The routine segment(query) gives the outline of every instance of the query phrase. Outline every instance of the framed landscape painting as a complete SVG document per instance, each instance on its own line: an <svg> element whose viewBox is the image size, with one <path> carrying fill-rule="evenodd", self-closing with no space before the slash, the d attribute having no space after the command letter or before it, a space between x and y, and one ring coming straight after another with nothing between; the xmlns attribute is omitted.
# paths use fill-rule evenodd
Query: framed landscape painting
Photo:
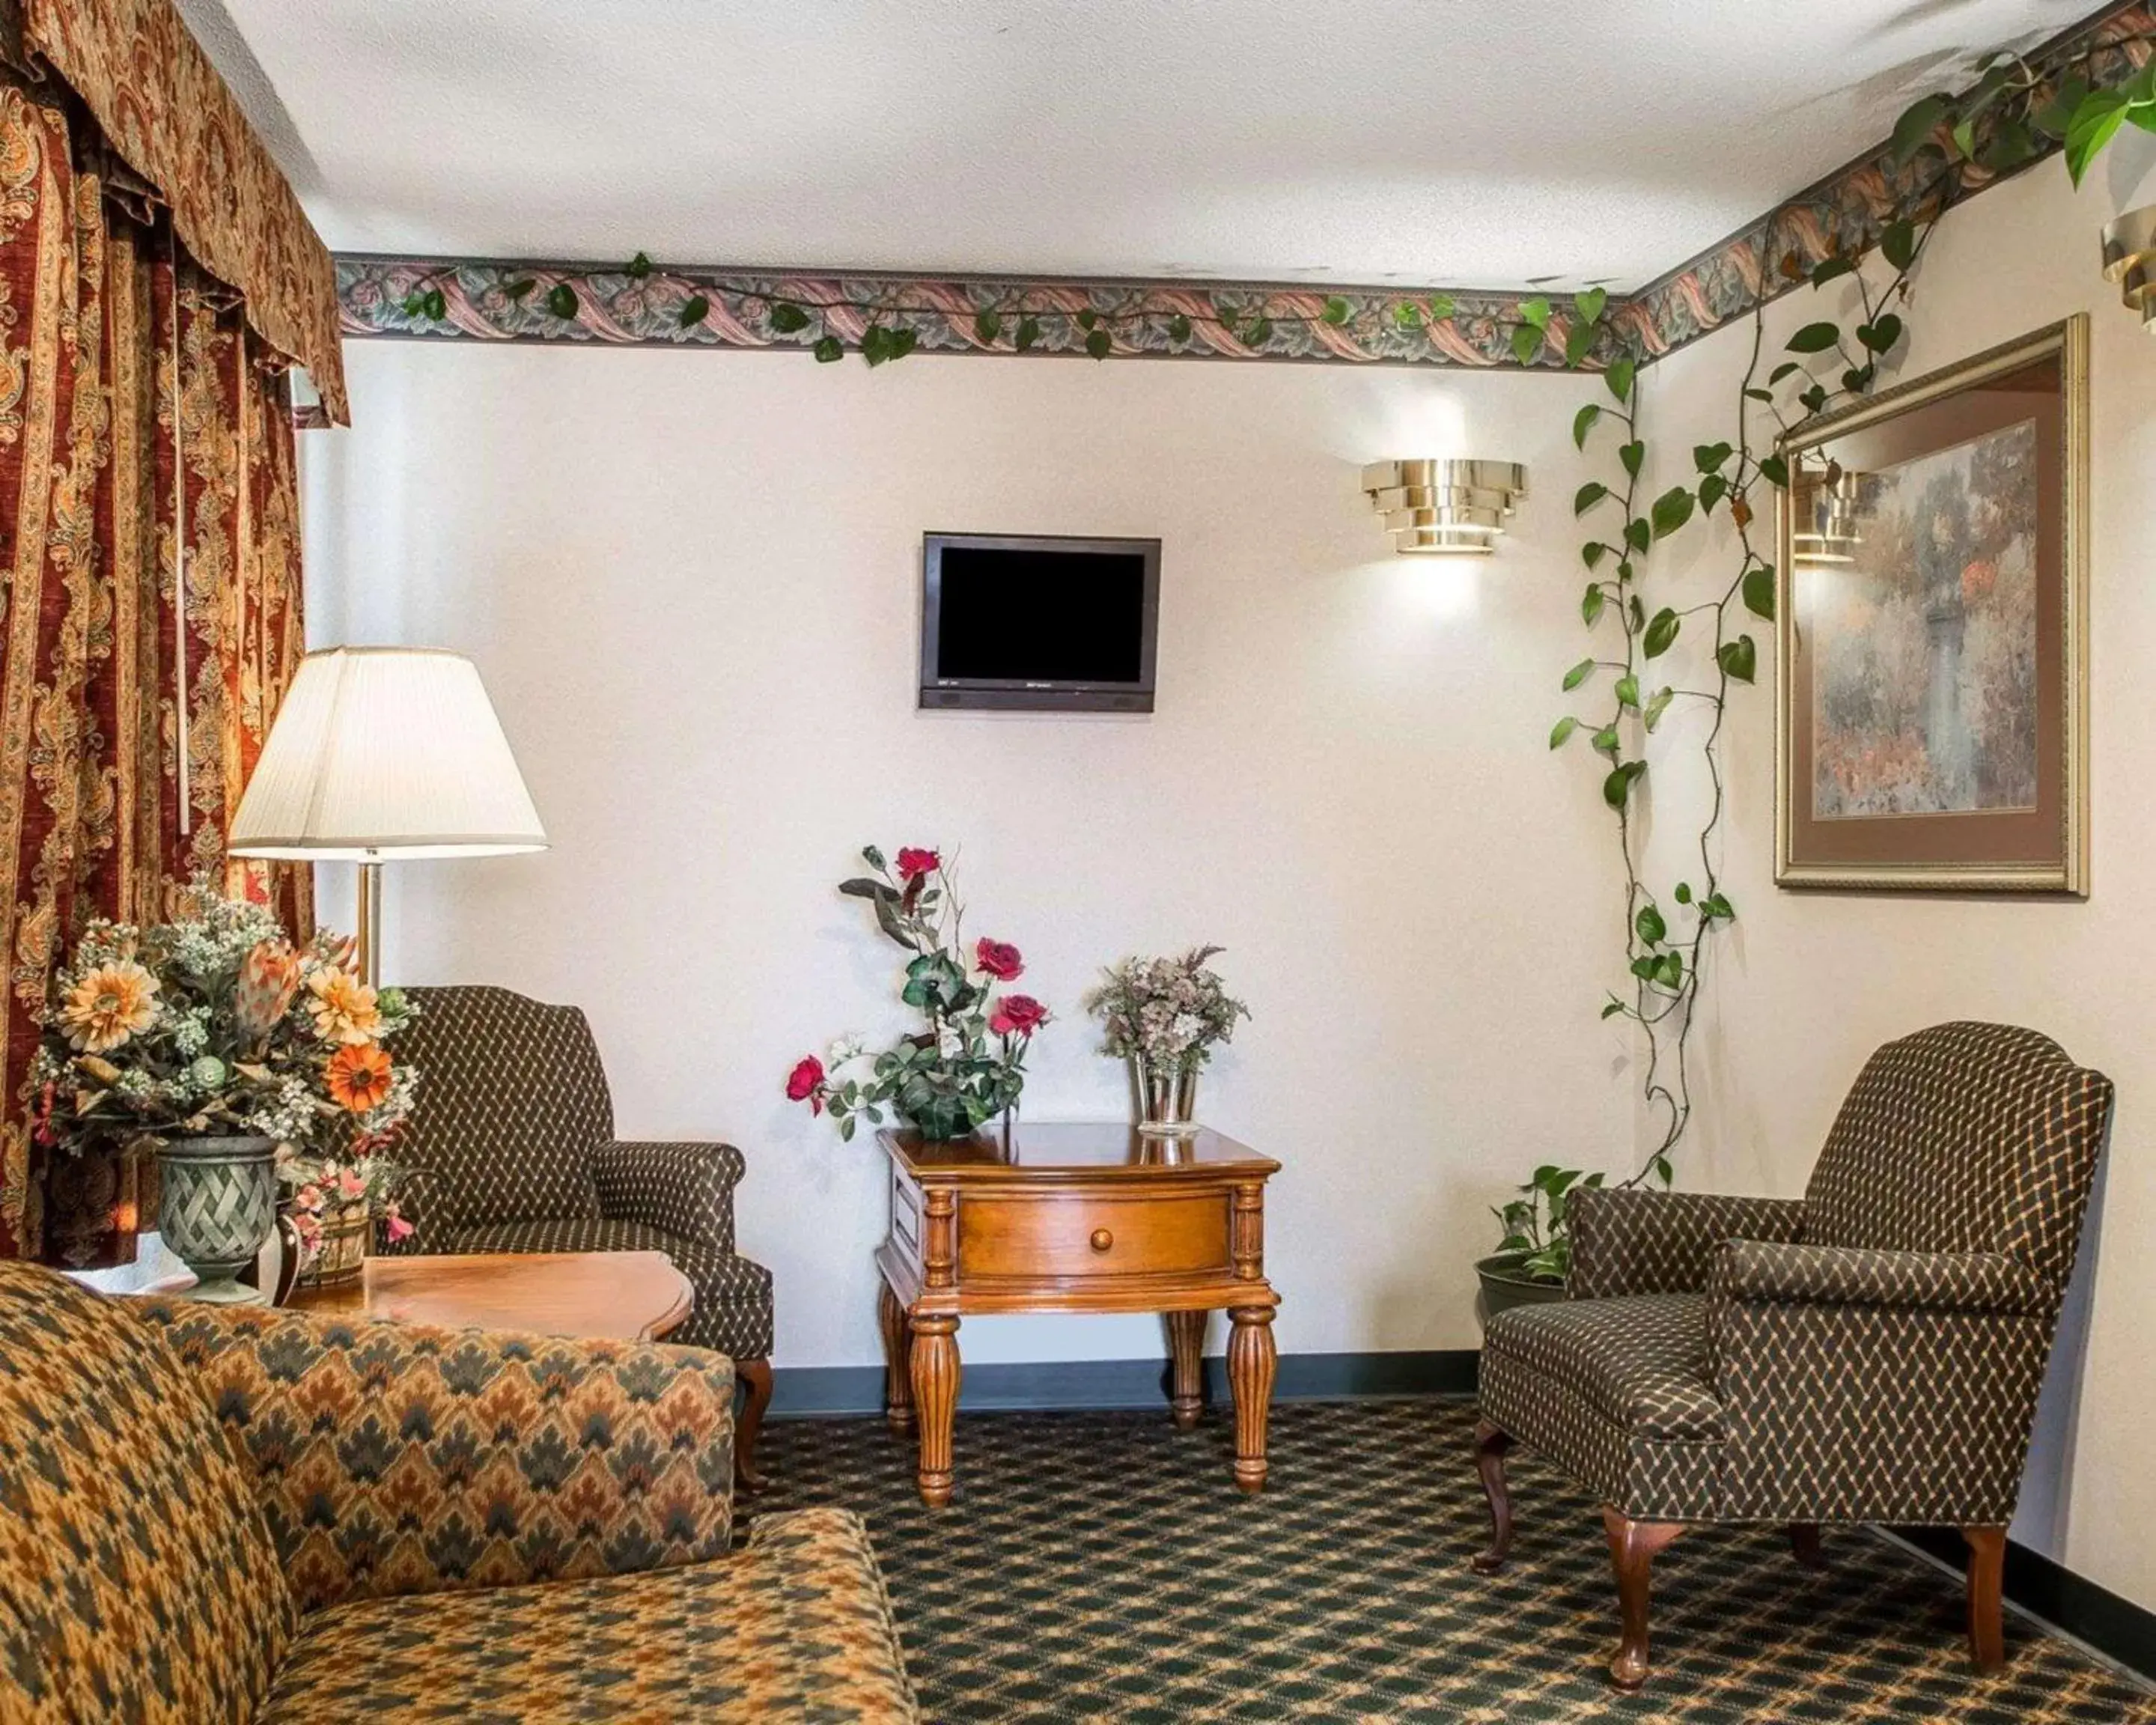
<svg viewBox="0 0 2156 1725"><path fill-rule="evenodd" d="M1788 470L1779 532L1777 883L1786 886L2087 893L2087 320L2077 316L1807 424L1779 443Z"/></svg>

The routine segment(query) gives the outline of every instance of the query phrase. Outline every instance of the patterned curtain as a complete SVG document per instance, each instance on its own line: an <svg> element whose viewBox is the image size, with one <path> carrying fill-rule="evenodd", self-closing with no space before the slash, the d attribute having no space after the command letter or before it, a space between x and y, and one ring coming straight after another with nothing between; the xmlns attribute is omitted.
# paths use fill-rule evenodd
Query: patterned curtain
<svg viewBox="0 0 2156 1725"><path fill-rule="evenodd" d="M303 646L292 421L283 367L247 327L236 298L192 264L141 182L107 151L95 125L63 90L0 74L0 913L8 988L0 1007L0 1253L84 1264L131 1257L136 1196L129 1169L95 1158L47 1158L28 1136L24 1081L52 973L81 923L95 915L154 921L196 876L275 906L297 932L313 926L305 870L227 862L223 834Z"/></svg>

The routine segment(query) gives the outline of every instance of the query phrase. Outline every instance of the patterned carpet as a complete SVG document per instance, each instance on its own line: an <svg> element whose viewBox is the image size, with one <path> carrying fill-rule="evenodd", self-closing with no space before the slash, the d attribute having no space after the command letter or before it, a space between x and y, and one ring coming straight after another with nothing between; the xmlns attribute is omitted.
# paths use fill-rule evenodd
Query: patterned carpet
<svg viewBox="0 0 2156 1725"><path fill-rule="evenodd" d="M1519 1536L1509 1573L1486 1580L1467 1568L1487 1524L1469 1451L1471 1410L1457 1403L1422 1403L1285 1405L1275 1410L1268 1491L1247 1501L1231 1485L1227 1429L1216 1411L1194 1434L1176 1435L1162 1413L961 1415L957 1433L958 1499L941 1514L924 1511L912 1491L910 1449L875 1420L777 1421L764 1435L775 1488L747 1512L837 1502L865 1512L900 1616L910 1668L932 1722L1111 1721L1125 1725L1298 1721L1560 1722L1969 1722L1969 1725L2156 1725L2156 1698L2009 1615L2007 1671L1981 1681L1966 1666L1958 1584L1866 1533L1828 1531L1825 1572L1804 1571L1771 1529L1690 1532L1656 1563L1655 1676L1639 1696L1616 1695L1599 1675L1615 1635L1615 1606L1599 1515L1530 1453L1513 1457Z"/></svg>

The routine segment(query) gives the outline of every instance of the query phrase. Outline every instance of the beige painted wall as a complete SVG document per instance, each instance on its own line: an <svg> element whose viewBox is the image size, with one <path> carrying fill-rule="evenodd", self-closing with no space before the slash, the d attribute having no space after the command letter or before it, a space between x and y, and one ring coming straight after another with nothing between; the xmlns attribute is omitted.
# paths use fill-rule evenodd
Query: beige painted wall
<svg viewBox="0 0 2156 1725"><path fill-rule="evenodd" d="M749 1153L740 1237L777 1271L781 1364L862 1363L877 1358L870 1250L884 1219L875 1154L781 1099L787 1068L841 1031L893 1029L892 951L833 889L865 840L963 850L970 927L1022 945L1031 987L1063 1018L1039 1043L1025 1105L1034 1117L1118 1116L1127 1091L1077 1005L1102 963L1213 939L1255 1019L1207 1080L1204 1115L1281 1158L1269 1242L1285 1351L1471 1347L1471 1257L1492 1244L1486 1206L1541 1158L1622 1159L1629 1117L1594 971L1614 916L1600 871L1607 816L1544 743L1575 608L1567 429L1589 382L1272 366L917 358L880 372L773 357L354 342L348 350L357 429L305 440L310 617L314 641L445 644L476 656L556 845L540 857L391 870L387 972L403 981L492 980L585 1006L597 1025L628 1133L728 1136ZM1158 711L1150 718L924 715L915 711L919 536L927 528L1158 535L1165 541ZM1485 562L1396 558L1356 483L1361 460L1424 449L1524 459L1539 487L1502 556ZM1127 1357L1162 1350L1151 1320L969 1321L969 1359Z"/></svg>
<svg viewBox="0 0 2156 1725"><path fill-rule="evenodd" d="M2076 196L2056 162L1986 193L1944 220L1922 265L1900 376L1911 378L2082 309L2092 313L2093 459L2092 492L2093 891L2087 903L1779 892L1773 886L1773 694L1769 680L1739 700L1729 737L1726 886L1743 919L1711 990L1700 1035L1705 1096L1692 1178L1721 1189L1799 1192L1840 1095L1870 1049L1894 1034L1949 1017L1991 1017L2041 1028L2118 1082L2120 1096L2100 1204L2101 1251L2083 1261L2047 1395L2016 1534L2112 1589L2156 1606L2156 1479L2147 1465L2152 1379L2147 1333L2156 1322L2156 1263L2141 1248L2156 1222L2156 1181L2148 1097L2156 1081L2148 984L2156 957L2156 807L2143 782L2156 752L2156 711L2147 667L2156 655L2156 584L2149 581L2152 482L2156 480L2156 347L2097 274L2096 228L2137 194L2123 152L2118 172ZM1750 339L1748 327L1718 333L1650 372L1650 411L1661 454L1687 466L1691 446L1726 434ZM1725 526L1658 576L1697 594L1727 568ZM1814 291L1802 289L1770 309L1770 352L1800 322L1820 315ZM1660 793L1658 841L1671 844L1692 812L1673 783Z"/></svg>

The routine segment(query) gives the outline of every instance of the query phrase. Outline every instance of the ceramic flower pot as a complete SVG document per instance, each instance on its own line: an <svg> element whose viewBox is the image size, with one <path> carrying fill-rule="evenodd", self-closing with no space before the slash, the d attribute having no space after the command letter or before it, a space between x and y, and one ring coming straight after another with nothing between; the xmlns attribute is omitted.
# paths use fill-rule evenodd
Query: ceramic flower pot
<svg viewBox="0 0 2156 1725"><path fill-rule="evenodd" d="M1477 1302L1478 1317L1485 1326L1498 1313L1517 1305L1563 1301L1569 1296L1564 1284L1536 1280L1522 1272L1521 1263L1528 1254L1522 1252L1501 1253L1477 1260L1475 1266L1481 1286Z"/></svg>
<svg viewBox="0 0 2156 1725"><path fill-rule="evenodd" d="M319 1250L299 1278L302 1285L326 1287L347 1286L362 1278L373 1231L373 1216L366 1202L343 1204L326 1211L322 1217Z"/></svg>
<svg viewBox="0 0 2156 1725"><path fill-rule="evenodd" d="M172 1138L159 1153L161 1185L160 1232L164 1242L199 1279L190 1297L219 1303L259 1303L264 1296L236 1280L241 1271L254 1265L276 1223L275 1141L266 1137L203 1137Z"/></svg>

